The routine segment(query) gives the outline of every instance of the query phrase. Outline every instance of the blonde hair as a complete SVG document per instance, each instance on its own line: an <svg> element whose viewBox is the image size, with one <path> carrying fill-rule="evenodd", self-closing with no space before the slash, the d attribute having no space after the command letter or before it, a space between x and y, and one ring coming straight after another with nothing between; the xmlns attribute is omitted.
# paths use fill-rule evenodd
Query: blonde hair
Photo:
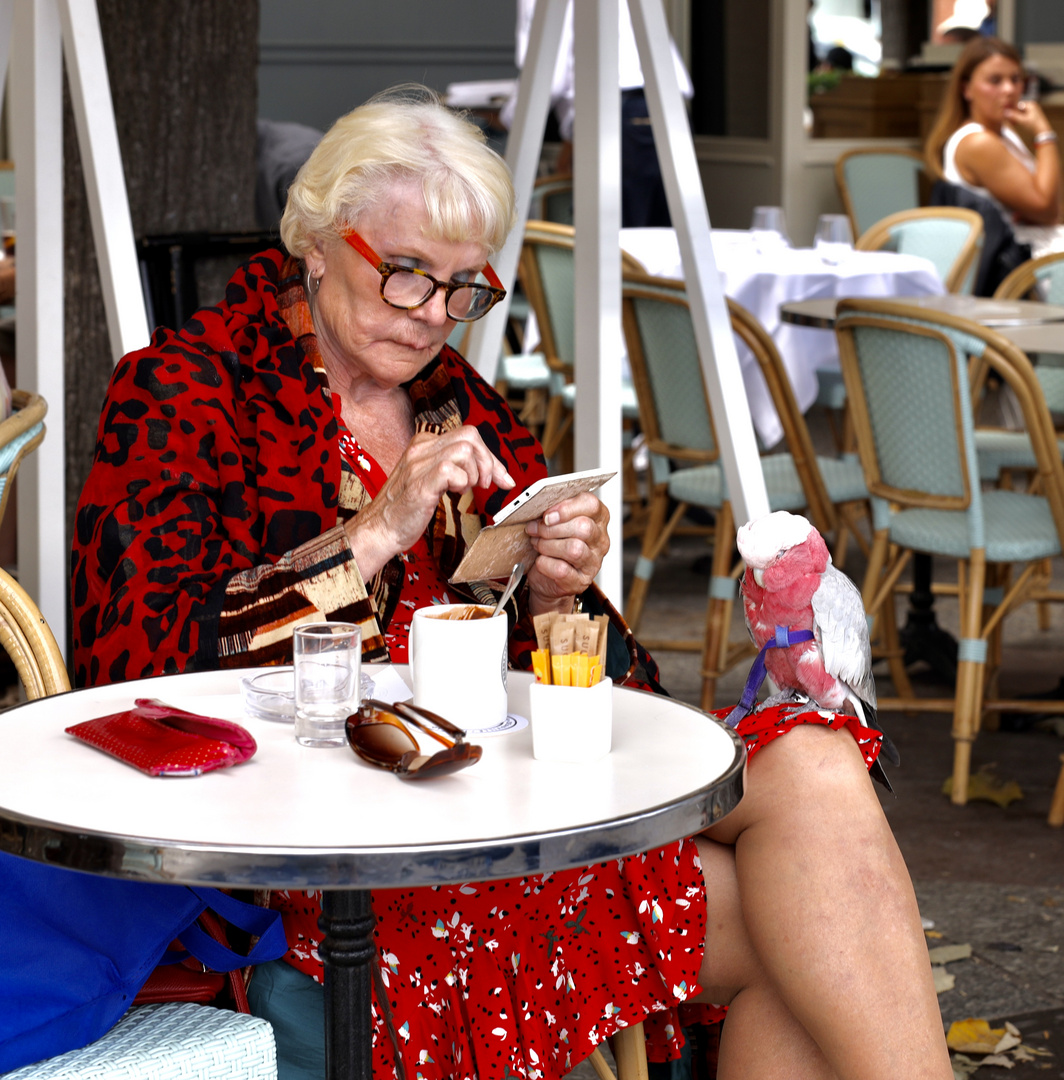
<svg viewBox="0 0 1064 1080"><path fill-rule="evenodd" d="M422 190L429 217L430 240L481 243L491 254L501 247L515 222L515 198L510 173L503 159L488 146L481 129L444 106L437 95L428 88L411 84L381 92L334 123L299 171L289 191L281 226L281 238L291 255L303 259L320 241L337 238L343 229L355 228L364 213L386 201L396 184L415 182Z"/></svg>
<svg viewBox="0 0 1064 1080"><path fill-rule="evenodd" d="M924 147L924 157L928 170L933 177L939 179L943 177L943 150L950 137L968 120L970 113L969 105L964 96L964 91L976 68L985 61L995 56L1002 56L1016 63L1022 72L1024 68L1020 54L1012 45L997 38L980 36L972 39L963 49L954 66L938 112Z"/></svg>

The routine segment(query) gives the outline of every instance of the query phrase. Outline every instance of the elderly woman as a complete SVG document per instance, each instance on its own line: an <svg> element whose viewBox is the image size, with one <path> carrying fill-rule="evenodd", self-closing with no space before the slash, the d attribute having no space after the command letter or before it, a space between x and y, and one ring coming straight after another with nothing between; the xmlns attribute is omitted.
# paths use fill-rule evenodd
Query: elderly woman
<svg viewBox="0 0 1064 1080"><path fill-rule="evenodd" d="M942 178L994 201L1012 223L1016 240L1031 246L1034 257L1063 249L1061 165L1057 137L1038 102L1022 100L1026 77L1019 54L1013 46L992 37L976 37L968 43L955 64L936 119L925 146L925 159L933 176Z"/></svg>
<svg viewBox="0 0 1064 1080"><path fill-rule="evenodd" d="M236 272L220 305L200 311L180 332L157 331L150 346L118 364L104 404L95 463L79 505L73 559L75 662L78 682L113 681L161 672L290 660L293 626L330 617L361 623L366 660L404 660L412 609L464 595L447 581L469 541L516 489L545 474L541 450L492 389L445 343L457 321L479 318L503 293L488 261L513 225L514 197L507 169L474 128L426 94L385 93L337 122L308 160L291 189L281 231L290 254L265 251ZM373 895L381 970L408 1075L559 1078L617 1028L649 1018L668 1020L678 1002L695 999L729 1005L719 1060L720 1077L951 1077L913 889L865 770L879 749L831 731L831 716L807 715L785 738L755 740L744 802L708 835L600 866L528 879ZM279 892L291 953L256 972L251 994L278 1034L283 1076L322 1075L319 896ZM589 494L557 504L528 529L538 554L512 612L511 662L526 665L531 614L570 608L587 591L608 546L606 510ZM390 1076L392 1049L383 1010L377 1009L374 1072ZM676 1055L678 1025L649 1024L651 1056ZM653 665L643 653L642 684L657 689Z"/></svg>

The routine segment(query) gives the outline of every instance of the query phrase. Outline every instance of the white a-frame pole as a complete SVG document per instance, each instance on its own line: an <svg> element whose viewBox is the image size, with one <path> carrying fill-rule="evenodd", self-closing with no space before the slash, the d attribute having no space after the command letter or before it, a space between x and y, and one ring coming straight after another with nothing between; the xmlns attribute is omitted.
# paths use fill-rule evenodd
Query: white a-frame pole
<svg viewBox="0 0 1064 1080"><path fill-rule="evenodd" d="M26 458L19 474L18 520L20 580L41 610L62 648L66 642L69 553L66 538L65 489L65 416L63 266L62 58L65 54L103 292L113 361L148 342L148 327L95 0L7 0L0 10L15 8L11 39L11 84L18 238L16 369L18 387L43 394L48 403L47 436L37 451Z"/></svg>
<svg viewBox="0 0 1064 1080"><path fill-rule="evenodd" d="M620 433L622 336L620 306L620 113L618 65L619 5L625 0L577 0L574 6L575 93L574 196L576 303L575 348L575 453L577 469L621 467ZM645 81L645 91L672 219L678 235L693 322L730 496L739 523L768 512L768 500L736 350L710 239L710 223L686 112L673 64L661 0L628 0ZM513 282L549 102L550 86L567 0L538 0L531 30L528 62L523 70L507 152L518 193L520 220L497 263L502 281ZM621 485L617 479L600 493L610 510L614 543L598 581L618 607L622 596L620 547ZM494 377L505 325L505 311L492 312L477 328L470 344L470 360L489 380Z"/></svg>

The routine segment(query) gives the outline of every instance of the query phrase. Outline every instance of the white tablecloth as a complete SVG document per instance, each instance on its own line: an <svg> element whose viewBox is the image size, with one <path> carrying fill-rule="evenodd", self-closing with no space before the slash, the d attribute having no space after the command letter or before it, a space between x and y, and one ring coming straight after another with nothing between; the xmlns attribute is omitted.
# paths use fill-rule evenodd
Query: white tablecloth
<svg viewBox="0 0 1064 1080"><path fill-rule="evenodd" d="M885 252L850 252L839 265L828 266L813 249L780 248L760 254L749 232L714 230L712 236L714 254L726 294L754 314L777 344L788 370L799 407L805 412L816 400L818 368L839 368L834 331L781 324L779 306L795 300L835 297L901 297L944 293L943 286L933 265L928 259ZM622 229L620 246L656 275L682 279L683 273L678 242L674 230L666 228ZM753 354L739 344L739 356L755 430L765 447L772 447L784 433Z"/></svg>

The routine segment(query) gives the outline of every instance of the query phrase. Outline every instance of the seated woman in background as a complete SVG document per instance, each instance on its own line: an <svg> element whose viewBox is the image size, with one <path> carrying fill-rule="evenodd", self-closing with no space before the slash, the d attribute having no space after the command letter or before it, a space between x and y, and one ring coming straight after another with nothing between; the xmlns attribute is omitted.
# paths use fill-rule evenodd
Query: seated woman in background
<svg viewBox="0 0 1064 1080"><path fill-rule="evenodd" d="M1026 77L1019 54L1013 46L992 37L977 37L967 44L954 67L936 120L925 146L925 160L932 175L991 198L1011 221L1017 241L1030 245L1034 257L1063 249L1061 166L1057 138L1038 102L1022 100Z"/></svg>
<svg viewBox="0 0 1064 1080"><path fill-rule="evenodd" d="M263 251L235 273L222 304L202 310L178 332L157 330L149 347L123 358L114 372L103 409L94 464L77 510L72 572L75 678L79 684L126 680L163 672L290 662L292 630L299 623L338 618L361 624L365 660L403 662L413 609L467 596L447 581L471 540L508 498L547 472L540 447L490 386L445 343L456 321L480 318L503 293L487 262L513 228L515 199L508 170L477 129L445 108L426 90L382 94L342 119L324 136L292 185L281 229L288 251ZM738 808L702 836L629 858L528 879L373 894L378 955L408 1077L558 1080L617 1028L649 1019L648 1037L653 1058L678 1052L674 1006L692 999L729 1005L719 1056L719 1077L949 1080L952 1075L917 906L904 864L866 772L879 747L832 731L830 713L806 713L780 738L752 738L746 793ZM323 1076L320 893L273 893L284 916L290 949L287 959L257 968L250 988L255 1010L275 1023L283 1079ZM511 664L528 667L530 616L595 596L591 584L609 544L606 509L592 494L558 503L529 528L538 556L511 608ZM379 1007L374 1027L374 1074L392 1076L392 1045ZM658 690L654 664L641 652L640 684Z"/></svg>

